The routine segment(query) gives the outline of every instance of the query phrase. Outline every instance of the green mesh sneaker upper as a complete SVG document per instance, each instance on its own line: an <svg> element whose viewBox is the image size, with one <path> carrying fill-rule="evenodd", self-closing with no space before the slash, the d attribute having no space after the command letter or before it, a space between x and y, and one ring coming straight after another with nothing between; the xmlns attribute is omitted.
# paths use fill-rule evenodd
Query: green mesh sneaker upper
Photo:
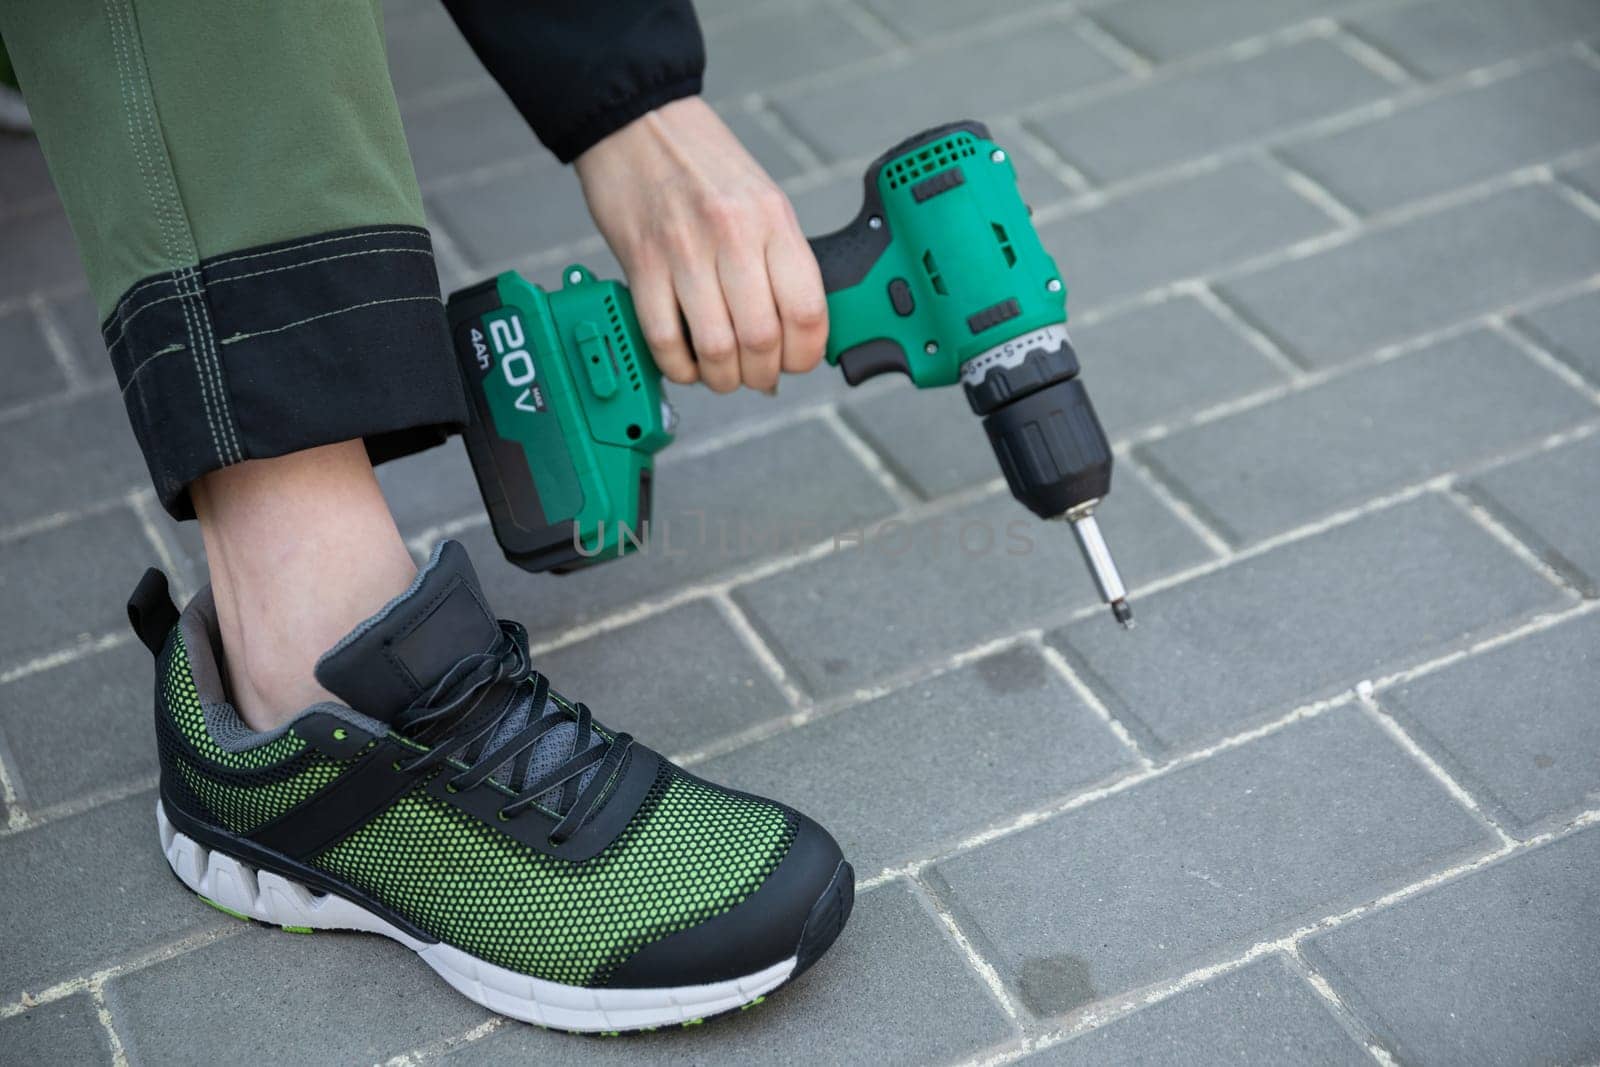
<svg viewBox="0 0 1600 1067"><path fill-rule="evenodd" d="M176 827L210 847L244 855L312 888L358 901L414 938L446 943L496 967L567 986L684 986L757 971L797 953L807 915L843 864L836 845L812 821L774 802L722 789L683 772L629 737L596 724L585 706L561 699L528 663L525 632L492 616L461 546L446 542L412 588L322 657L317 677L345 703L313 705L278 733L254 733L226 705L208 600L198 597L169 636L157 662L157 730L161 753L163 802Z"/></svg>

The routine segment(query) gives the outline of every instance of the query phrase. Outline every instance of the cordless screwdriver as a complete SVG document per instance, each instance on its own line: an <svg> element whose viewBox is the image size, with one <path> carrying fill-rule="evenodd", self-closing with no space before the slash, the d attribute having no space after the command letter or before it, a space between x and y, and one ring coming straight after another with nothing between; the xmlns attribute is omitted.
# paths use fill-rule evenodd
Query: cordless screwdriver
<svg viewBox="0 0 1600 1067"><path fill-rule="evenodd" d="M826 356L852 386L884 373L904 373L919 389L962 385L971 410L980 418L1012 495L1038 516L1068 522L1099 593L1124 628L1134 624L1125 589L1094 515L1110 488L1113 454L1079 375L1080 367L1066 328L1066 286L1032 224L1009 157L980 122L962 121L929 129L894 146L868 165L861 211L842 229L811 239L827 295L830 328ZM447 309L471 410L465 440L496 538L508 559L527 570L565 572L626 554L637 546L650 518L654 455L671 442L674 422L625 286L575 265L565 269L563 287L546 291L511 271L451 295Z"/></svg>

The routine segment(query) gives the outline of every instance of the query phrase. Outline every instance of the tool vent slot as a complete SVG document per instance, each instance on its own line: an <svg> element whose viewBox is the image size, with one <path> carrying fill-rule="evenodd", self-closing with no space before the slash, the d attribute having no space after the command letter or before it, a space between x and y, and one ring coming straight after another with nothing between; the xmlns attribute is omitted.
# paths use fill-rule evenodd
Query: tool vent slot
<svg viewBox="0 0 1600 1067"><path fill-rule="evenodd" d="M633 391L637 392L642 388L636 355L622 322L614 297L606 295L604 299L604 305L608 318L613 340L613 349L620 361Z"/></svg>
<svg viewBox="0 0 1600 1067"><path fill-rule="evenodd" d="M925 178L976 154L975 139L968 133L958 133L903 156L890 165L886 174L887 188L893 190Z"/></svg>
<svg viewBox="0 0 1600 1067"><path fill-rule="evenodd" d="M991 222L992 229L1006 261L1008 267L1014 267L1017 261L1017 256L1012 244L1004 227L999 222Z"/></svg>
<svg viewBox="0 0 1600 1067"><path fill-rule="evenodd" d="M922 264L932 287L937 294L943 296L948 295L947 289L932 252L927 249L922 258Z"/></svg>

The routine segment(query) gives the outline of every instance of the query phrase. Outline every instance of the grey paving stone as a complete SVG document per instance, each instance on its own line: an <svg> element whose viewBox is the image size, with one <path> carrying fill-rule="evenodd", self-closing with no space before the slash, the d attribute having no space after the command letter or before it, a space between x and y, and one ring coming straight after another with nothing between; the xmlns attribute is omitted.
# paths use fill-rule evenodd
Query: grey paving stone
<svg viewBox="0 0 1600 1067"><path fill-rule="evenodd" d="M866 5L896 32L908 38L918 39L970 29L981 32L984 26L996 20L1049 6L1049 0L995 0L989 3L978 0L866 0ZM1079 3L1078 7L1091 7L1093 3Z"/></svg>
<svg viewBox="0 0 1600 1067"><path fill-rule="evenodd" d="M304 936L254 925L229 938L112 980L106 987L108 1007L135 1063L209 1065L224 1062L332 1063L375 1062L466 1030L491 1015L453 990L410 950L379 936L322 932Z"/></svg>
<svg viewBox="0 0 1600 1067"><path fill-rule="evenodd" d="M1078 665L1114 712L1138 723L1152 745L1179 750L1227 734L1310 700L1329 696L1360 681L1432 655L1560 600L1561 595L1445 500L1428 497L1382 511L1138 600L1139 629L1130 636L1086 619L1050 636Z"/></svg>
<svg viewBox="0 0 1600 1067"><path fill-rule="evenodd" d="M1183 180L1121 196L1104 205L1039 227L1041 236L1071 286L1076 308L1082 311L1111 298L1131 296L1164 283L1205 274L1332 229L1333 220L1291 190L1258 162L1242 161Z"/></svg>
<svg viewBox="0 0 1600 1067"><path fill-rule="evenodd" d="M1520 322L1527 327L1560 358L1576 369L1594 385L1600 389L1600 293L1591 292L1521 315Z"/></svg>
<svg viewBox="0 0 1600 1067"><path fill-rule="evenodd" d="M798 9L786 5L749 12L743 16L711 25L705 32L707 57L704 92L708 98L721 99L758 90L871 57L881 51L837 10L829 7Z"/></svg>
<svg viewBox="0 0 1600 1067"><path fill-rule="evenodd" d="M127 412L119 393L113 387L64 402L49 402L30 411L0 421L0 454L6 457L6 491L0 495L0 527L13 526L59 512L74 511L148 483L148 472L128 424Z"/></svg>
<svg viewBox="0 0 1600 1067"><path fill-rule="evenodd" d="M657 464L653 532L650 551L568 575L530 577L505 562L486 527L462 536L502 615L519 619L538 635L551 634L692 581L703 580L762 558L788 554L842 531L856 529L893 513L893 501L825 426L807 422L690 460Z"/></svg>
<svg viewBox="0 0 1600 1067"><path fill-rule="evenodd" d="M8 1001L25 990L38 990L194 932L234 921L205 906L177 883L159 849L154 815L155 797L153 790L0 839L0 914L7 930L7 966L0 970L0 992Z"/></svg>
<svg viewBox="0 0 1600 1067"><path fill-rule="evenodd" d="M806 689L821 697L837 696L894 673L1094 603L1096 597L1068 529L1039 521L1001 490L961 509L908 526L897 525L869 530L820 560L736 589L734 594ZM1126 581L1134 586L1209 557L1205 549L1136 478L1122 475L1097 515ZM1097 615L1090 621L1114 631L1111 619Z"/></svg>
<svg viewBox="0 0 1600 1067"><path fill-rule="evenodd" d="M1381 211L1526 166L1600 141L1600 71L1573 56L1481 87L1433 99L1385 118L1285 148L1284 157L1323 183L1343 201L1365 212Z"/></svg>
<svg viewBox="0 0 1600 1067"><path fill-rule="evenodd" d="M1096 13L1096 18L1118 37L1142 54L1157 60L1168 60L1209 50L1236 41L1301 23L1339 5L1338 0L1211 0L1202 6L1186 0L1127 0Z"/></svg>
<svg viewBox="0 0 1600 1067"><path fill-rule="evenodd" d="M1595 158L1586 163L1565 169L1561 174L1565 179L1585 192L1592 198L1600 198L1600 158Z"/></svg>
<svg viewBox="0 0 1600 1067"><path fill-rule="evenodd" d="M490 1066L535 1062L580 1062L591 1064L745 1065L753 1062L800 1067L818 1062L912 1064L957 1060L1012 1036L1012 1029L977 978L947 940L938 921L903 883L892 883L859 896L849 923L836 945L815 966L756 1009L707 1022L703 1028L607 1041L581 1039L520 1026L505 1027L486 1040L461 1047L441 1062Z"/></svg>
<svg viewBox="0 0 1600 1067"><path fill-rule="evenodd" d="M469 90L473 83L492 84L442 5L426 5L386 20L385 30L390 71L396 93L403 106L412 100L448 90Z"/></svg>
<svg viewBox="0 0 1600 1067"><path fill-rule="evenodd" d="M1050 1016L1236 955L1252 944L1348 908L1492 846L1494 840L1433 779L1355 710L1347 707L1301 723L938 864L933 871L956 902L956 917L1033 1015Z"/></svg>
<svg viewBox="0 0 1600 1067"><path fill-rule="evenodd" d="M1167 437L1139 450L1239 543L1253 541L1376 496L1485 459L1596 416L1594 404L1494 334L1477 331Z"/></svg>
<svg viewBox="0 0 1600 1067"><path fill-rule="evenodd" d="M35 808L76 800L86 793L107 790L153 776L158 770L155 741L151 726L152 658L140 642L132 641L116 649L24 677L0 687L0 732L11 754L10 766L24 806ZM136 574L126 578L131 591Z"/></svg>
<svg viewBox="0 0 1600 1067"><path fill-rule="evenodd" d="M72 644L83 636L126 631L125 599L153 557L140 526L130 511L120 508L16 539L6 546L6 567L0 571L0 595L11 608L0 625L0 648L4 648L4 662L8 667Z"/></svg>
<svg viewBox="0 0 1600 1067"><path fill-rule="evenodd" d="M962 117L985 120L1072 89L1119 76L1121 70L1075 35L1064 22L1051 20L999 34L974 35L939 45L904 61L833 79L821 85L775 95L774 106L809 143L829 159L871 158L901 138L928 127ZM1006 77L994 77L996 70L1006 70Z"/></svg>
<svg viewBox="0 0 1600 1067"><path fill-rule="evenodd" d="M456 438L443 445L380 465L377 469L379 481L392 512L403 535L413 538L434 525L483 514L483 503L464 445Z"/></svg>
<svg viewBox="0 0 1600 1067"><path fill-rule="evenodd" d="M575 174L546 156L506 170L495 170L480 181L440 188L425 197L430 213L436 217L474 266L483 267L498 265L544 250L596 235Z"/></svg>
<svg viewBox="0 0 1600 1067"><path fill-rule="evenodd" d="M1343 997L1403 1063L1455 1065L1592 1062L1600 1052L1600 1017L1593 1009L1593 991L1600 978L1600 956L1594 952L1595 915L1600 912L1600 831L1590 829L1460 878L1328 932L1307 944L1304 950Z"/></svg>
<svg viewBox="0 0 1600 1067"><path fill-rule="evenodd" d="M995 479L1000 472L980 419L972 414L961 389L918 390L905 380L895 380L891 386L840 407L846 422L881 454L892 471L925 500Z"/></svg>
<svg viewBox="0 0 1600 1067"><path fill-rule="evenodd" d="M588 703L602 722L635 735L653 748L668 754L692 752L712 742L789 712L785 699L714 605L698 600L609 633L538 656L536 665L560 692Z"/></svg>
<svg viewBox="0 0 1600 1067"><path fill-rule="evenodd" d="M59 1064L66 1065L109 1064L113 1061L108 1039L97 1017L95 1008L86 993L77 993L63 999L34 1007L0 1022L0 1049L9 1063L42 1065Z"/></svg>
<svg viewBox="0 0 1600 1067"><path fill-rule="evenodd" d="M1586 0L1520 0L1516 4L1496 0L1435 0L1429 3L1374 10L1352 18L1355 30L1398 58L1411 69L1429 77L1442 77L1600 31L1600 10Z"/></svg>
<svg viewBox="0 0 1600 1067"><path fill-rule="evenodd" d="M100 320L92 298L86 291L47 302L48 312L59 325L86 380L93 382L113 382L114 375L100 329Z"/></svg>
<svg viewBox="0 0 1600 1067"><path fill-rule="evenodd" d="M1524 838L1557 826L1583 810L1600 805L1600 766L1593 757L1600 749L1600 720L1594 715L1595 693L1600 690L1600 616L1589 615L1497 648L1382 694L1382 702L1437 759L1514 834Z"/></svg>
<svg viewBox="0 0 1600 1067"><path fill-rule="evenodd" d="M1374 231L1321 253L1227 282L1221 289L1305 359L1324 365L1511 303L1600 270L1600 228L1551 189L1528 186Z"/></svg>
<svg viewBox="0 0 1600 1067"><path fill-rule="evenodd" d="M1600 527L1600 437L1592 437L1490 472L1477 479L1473 490L1542 556L1589 597L1600 596L1600 540L1595 533Z"/></svg>
<svg viewBox="0 0 1600 1067"><path fill-rule="evenodd" d="M1208 155L1324 115L1343 111L1393 91L1392 86L1325 40L1311 40L1273 49L1241 61L1204 67L1172 79L1149 83L1041 117L1033 125L1063 156L1093 178L1108 182L1196 157Z"/></svg>
<svg viewBox="0 0 1600 1067"><path fill-rule="evenodd" d="M841 372L823 362L806 375L786 375L780 378L777 397L742 388L732 394L717 394L698 383L686 386L665 383L665 394L678 416L675 445L692 444L732 432L739 432L792 415L801 408L815 409L836 399L855 395L861 390L853 390L846 383ZM876 392L882 383L867 391Z"/></svg>
<svg viewBox="0 0 1600 1067"><path fill-rule="evenodd" d="M1257 1065L1271 1067L1285 1063L1362 1065L1372 1062L1361 1045L1352 1040L1309 986L1280 956L1273 955L1117 1020L1101 1028L1023 1059L1029 1067L1062 1067L1116 1063L1184 1063L1200 1067L1207 1065Z"/></svg>
<svg viewBox="0 0 1600 1067"><path fill-rule="evenodd" d="M518 161L531 163L545 159L548 155L513 105L497 87L491 84L479 91L410 110L403 114L406 136L418 181L425 187L445 179L483 168ZM526 210L533 214L538 191L529 189Z"/></svg>
<svg viewBox="0 0 1600 1067"><path fill-rule="evenodd" d="M58 202L48 201L42 205L29 207L24 213L4 220L5 238L0 244L0 301L36 292L83 284L84 275L78 259L76 243L63 211Z"/></svg>
<svg viewBox="0 0 1600 1067"><path fill-rule="evenodd" d="M1071 332L1083 369L1083 377L1106 431L1115 441L1159 423L1180 419L1222 402L1282 382L1284 373L1236 332L1188 296L1147 307L1132 308Z"/></svg>
<svg viewBox="0 0 1600 1067"><path fill-rule="evenodd" d="M696 772L734 787L782 799L816 819L834 835L862 880L1039 805L1046 799L1110 777L1132 765L1130 754L1034 650L1013 649L696 766Z"/></svg>
<svg viewBox="0 0 1600 1067"><path fill-rule="evenodd" d="M7 379L1 404L8 407L59 392L65 388L66 382L55 356L51 353L33 311L25 306L0 316L0 357L5 360Z"/></svg>
<svg viewBox="0 0 1600 1067"><path fill-rule="evenodd" d="M43 154L35 137L0 133L0 212L8 212L53 196L54 190Z"/></svg>

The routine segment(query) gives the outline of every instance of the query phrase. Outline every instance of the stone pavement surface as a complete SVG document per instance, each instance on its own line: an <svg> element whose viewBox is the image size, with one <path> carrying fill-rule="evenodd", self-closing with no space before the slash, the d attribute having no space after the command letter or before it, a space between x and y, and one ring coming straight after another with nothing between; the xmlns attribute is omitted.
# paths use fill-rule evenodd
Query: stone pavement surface
<svg viewBox="0 0 1600 1067"><path fill-rule="evenodd" d="M675 390L684 432L660 466L658 514L682 547L570 578L525 576L497 559L458 444L391 466L383 482L418 555L442 534L462 537L560 685L706 774L779 796L823 818L855 859L863 888L848 932L822 964L759 1010L691 1032L606 1042L507 1024L455 995L406 952L367 936L297 937L228 921L178 888L154 846L148 661L121 621L123 594L152 559L192 592L205 570L194 530L173 528L154 505L100 346L66 224L32 142L0 138L0 591L0 1060L9 1063L374 1062L1581 1063L1600 1055L1600 173L1600 2L1561 0L703 0L711 97L819 233L854 212L863 162L895 139L941 119L982 117L1014 152L1037 221L1070 282L1075 339L1120 460L1103 523L1133 588L1141 626L1123 635L1095 603L1064 530L1037 526L1009 498L962 400L880 381L853 392L828 370L783 386L781 400ZM544 156L430 0L390 8L391 63L448 288L511 266L551 284L567 261L614 272L570 176ZM762 521L805 537L740 537Z"/></svg>

